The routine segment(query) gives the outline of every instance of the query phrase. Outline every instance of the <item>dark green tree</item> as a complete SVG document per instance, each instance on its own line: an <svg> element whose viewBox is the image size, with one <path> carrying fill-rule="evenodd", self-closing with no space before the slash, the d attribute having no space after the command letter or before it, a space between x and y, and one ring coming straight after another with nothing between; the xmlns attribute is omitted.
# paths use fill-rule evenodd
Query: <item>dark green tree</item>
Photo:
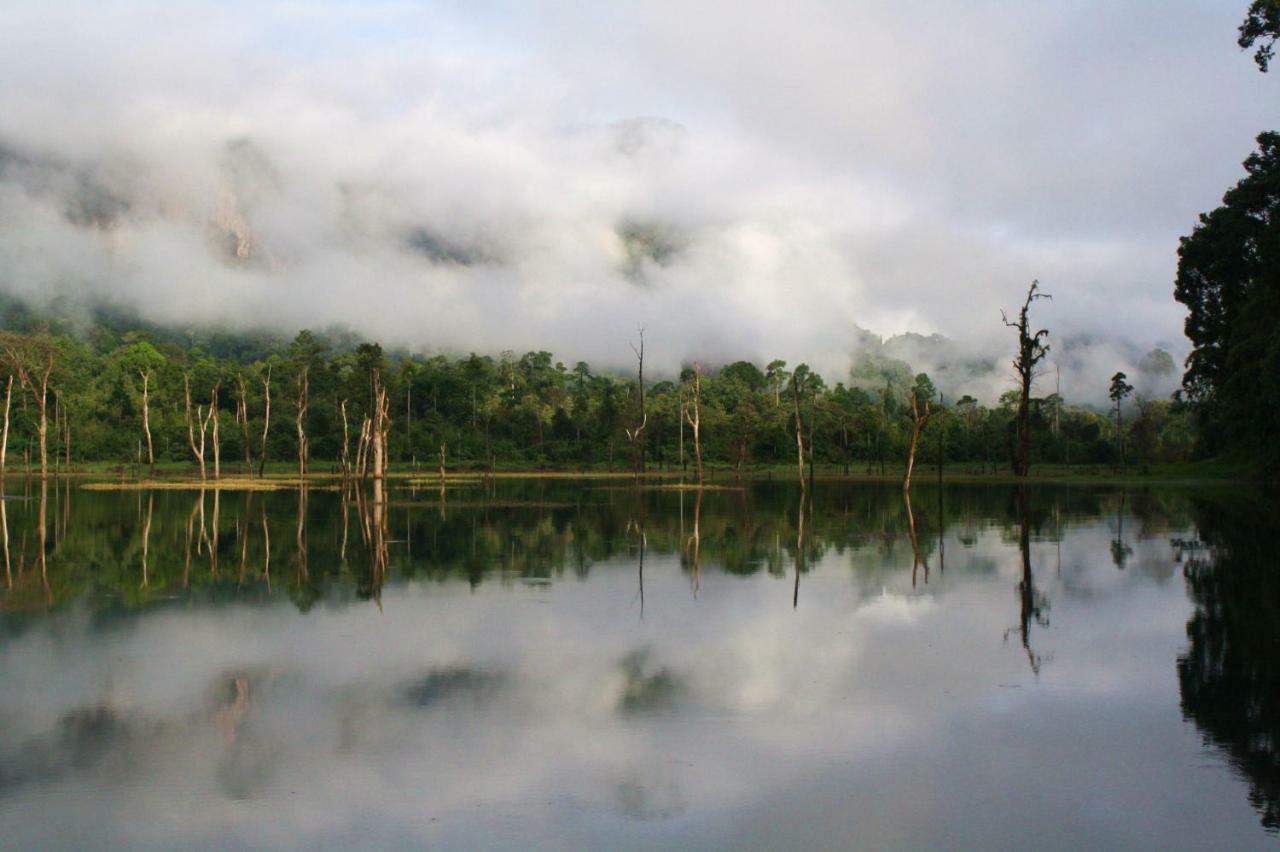
<svg viewBox="0 0 1280 852"><path fill-rule="evenodd" d="M1132 393L1134 387L1126 381L1127 377L1124 372L1116 372L1111 379L1109 390L1109 397L1112 401L1114 406L1114 414L1116 422L1116 438L1121 467L1125 465L1123 424L1122 409L1123 400Z"/></svg>
<svg viewBox="0 0 1280 852"><path fill-rule="evenodd" d="M1261 71L1266 72L1274 51L1274 45L1280 34L1280 0L1253 0L1239 29L1238 45L1245 50L1256 47L1254 58Z"/></svg>
<svg viewBox="0 0 1280 852"><path fill-rule="evenodd" d="M1222 206L1202 216L1191 234L1181 239L1174 297L1189 309L1184 331L1193 345L1183 380L1185 397L1198 408L1203 453L1230 451L1260 456L1265 466L1275 468L1280 461L1280 408L1273 402L1280 397L1280 268L1280 134L1268 132L1258 136L1258 150L1243 163L1248 175L1224 195Z"/></svg>

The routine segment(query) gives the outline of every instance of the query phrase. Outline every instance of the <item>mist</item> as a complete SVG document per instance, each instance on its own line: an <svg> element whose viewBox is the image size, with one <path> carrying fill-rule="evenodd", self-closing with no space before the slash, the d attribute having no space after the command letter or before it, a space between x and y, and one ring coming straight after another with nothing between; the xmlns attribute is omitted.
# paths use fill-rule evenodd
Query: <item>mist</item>
<svg viewBox="0 0 1280 852"><path fill-rule="evenodd" d="M982 4L908 11L896 4L826 4L704 3L694 10L662 2L620 11L573 3L172 4L110 3L12 8L0 45L0 289L36 304L114 304L153 322L290 330L339 324L394 347L449 353L542 349L601 368L627 367L639 327L655 374L670 374L689 361L808 361L835 384L864 351L864 336L942 335L945 346L898 345L915 368L944 373L958 361L986 364L938 384L988 401L1010 386L1011 338L999 310L1015 310L1033 277L1055 298L1036 305L1035 322L1051 330L1056 381L1069 400L1101 400L1116 369L1136 375L1145 354L1157 347L1183 358L1182 309L1171 299L1177 241L1238 177L1254 135L1277 121L1276 103L1233 38L1240 11L1222 3L1171 2L1151 21L1149 9L1086 3L1050 12ZM1176 382L1163 374L1145 392L1165 396Z"/></svg>

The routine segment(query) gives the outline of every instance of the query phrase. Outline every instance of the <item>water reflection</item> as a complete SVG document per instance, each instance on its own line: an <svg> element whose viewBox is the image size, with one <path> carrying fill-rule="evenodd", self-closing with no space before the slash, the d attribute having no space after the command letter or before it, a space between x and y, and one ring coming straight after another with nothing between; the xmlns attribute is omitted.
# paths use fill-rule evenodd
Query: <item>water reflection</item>
<svg viewBox="0 0 1280 852"><path fill-rule="evenodd" d="M349 845L700 847L1011 845L1038 829L1047 845L1253 845L1280 815L1280 687L1274 518L1260 501L1229 503L1204 494L1077 488L931 488L747 483L735 490L645 488L605 481L450 481L444 492L391 482L380 496L352 484L271 491L70 492L56 481L0 503L6 579L0 602L0 817L16 846ZM36 800L69 816L55 824L34 819ZM1002 822L971 817L1011 806L1025 816ZM1123 572L1111 561L1116 540L1128 549ZM1200 738L1232 768L1202 759Z"/></svg>
<svg viewBox="0 0 1280 852"><path fill-rule="evenodd" d="M1047 612L1049 604L1044 595L1037 590L1031 562L1031 546L1030 489L1026 486L1017 486L1014 491L1018 520L1018 547L1021 566L1021 576L1017 588L1020 605L1020 618L1017 630L1031 670L1035 674L1039 674L1044 658L1032 649L1030 639L1031 628L1033 624L1043 627L1049 627ZM1006 632L1006 640L1012 629Z"/></svg>
<svg viewBox="0 0 1280 852"><path fill-rule="evenodd" d="M1280 538L1280 517L1268 503L1239 498L1195 501L1195 514L1200 539L1180 542L1188 588L1196 609L1186 628L1190 646L1177 662L1183 712L1202 731L1206 742L1228 754L1231 764L1249 781L1249 798L1267 829L1280 830L1280 574L1275 545Z"/></svg>

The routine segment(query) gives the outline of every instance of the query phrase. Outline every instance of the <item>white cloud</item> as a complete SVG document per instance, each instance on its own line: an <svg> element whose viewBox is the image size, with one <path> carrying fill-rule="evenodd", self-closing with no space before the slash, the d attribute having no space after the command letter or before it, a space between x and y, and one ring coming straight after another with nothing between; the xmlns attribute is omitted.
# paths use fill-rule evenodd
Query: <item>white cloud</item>
<svg viewBox="0 0 1280 852"><path fill-rule="evenodd" d="M1032 276L1058 297L1042 313L1056 337L1087 335L1131 352L1159 344L1179 351L1181 310L1170 298L1177 239L1235 178L1255 134L1278 118L1271 85L1233 45L1238 10L1187 1L1161 10L1093 4L1060 8L814 3L652 3L624 8L567 3L517 4L45 4L12 10L0 41L0 141L11 155L0 165L0 287L33 297L57 294L128 301L158 320L271 321L287 328L343 322L388 342L450 351L549 348L565 359L624 365L637 323L648 325L655 368L668 371L690 357L808 360L836 378L848 361L856 324L885 335L908 330L952 336L986 353L1003 351L998 308L1014 306ZM670 253L636 263L618 230L628 222L674 237ZM234 229L248 232L251 260L238 265L227 258Z"/></svg>

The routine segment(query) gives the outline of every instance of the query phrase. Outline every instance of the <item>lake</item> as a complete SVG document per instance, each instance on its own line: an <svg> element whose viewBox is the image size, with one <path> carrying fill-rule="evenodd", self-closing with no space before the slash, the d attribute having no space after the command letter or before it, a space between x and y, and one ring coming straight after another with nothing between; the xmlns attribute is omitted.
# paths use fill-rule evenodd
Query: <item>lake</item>
<svg viewBox="0 0 1280 852"><path fill-rule="evenodd" d="M1247 848L1273 845L1280 822L1280 511L1245 489L920 484L907 505L897 485L821 481L806 495L792 483L757 481L719 490L637 489L629 479L502 479L455 483L442 493L430 481L395 480L383 504L330 487L252 491L177 489L88 490L80 481L10 482L4 505L5 577L0 593L0 846L7 848L788 848Z"/></svg>

